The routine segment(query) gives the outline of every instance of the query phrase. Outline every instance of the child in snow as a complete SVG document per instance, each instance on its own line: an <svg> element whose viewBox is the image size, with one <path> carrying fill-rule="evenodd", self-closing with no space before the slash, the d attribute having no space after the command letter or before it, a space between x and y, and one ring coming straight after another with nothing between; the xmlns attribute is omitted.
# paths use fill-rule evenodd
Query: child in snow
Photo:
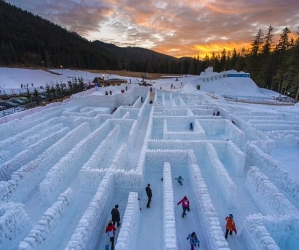
<svg viewBox="0 0 299 250"><path fill-rule="evenodd" d="M232 214L228 214L230 215L225 218L227 222L226 225L226 230L225 237L227 240L228 234L229 231L230 233L231 236L233 231L234 231L236 235L237 233L236 226L234 220L233 221L233 216Z"/></svg>
<svg viewBox="0 0 299 250"><path fill-rule="evenodd" d="M194 247L198 246L197 247L201 246L200 245L200 242L198 238L197 237L196 233L195 232L191 232L193 233L189 234L187 238L186 238L187 240L190 239L191 250L194 250Z"/></svg>
<svg viewBox="0 0 299 250"><path fill-rule="evenodd" d="M176 204L179 205L181 202L182 204L183 212L182 217L183 219L186 214L186 210L190 211L189 205L189 201L187 197L185 195L184 198Z"/></svg>
<svg viewBox="0 0 299 250"><path fill-rule="evenodd" d="M106 228L106 232L110 238L111 246L111 250L114 250L114 238L116 229L114 225L113 226L113 222L114 221L110 220Z"/></svg>
<svg viewBox="0 0 299 250"><path fill-rule="evenodd" d="M183 178L180 176L178 178L174 178L182 185Z"/></svg>
<svg viewBox="0 0 299 250"><path fill-rule="evenodd" d="M193 130L193 123L191 121L190 126L190 130Z"/></svg>

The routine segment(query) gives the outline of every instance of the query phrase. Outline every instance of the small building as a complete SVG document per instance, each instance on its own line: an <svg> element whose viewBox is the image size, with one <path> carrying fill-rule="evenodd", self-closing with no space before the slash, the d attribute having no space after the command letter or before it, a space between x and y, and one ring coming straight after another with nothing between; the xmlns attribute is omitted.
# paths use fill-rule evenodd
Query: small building
<svg viewBox="0 0 299 250"><path fill-rule="evenodd" d="M111 86L120 85L126 83L127 83L129 82L125 79L116 78L112 79L108 79L106 80L101 77L95 77L93 81L94 84L98 84L98 86L102 87Z"/></svg>

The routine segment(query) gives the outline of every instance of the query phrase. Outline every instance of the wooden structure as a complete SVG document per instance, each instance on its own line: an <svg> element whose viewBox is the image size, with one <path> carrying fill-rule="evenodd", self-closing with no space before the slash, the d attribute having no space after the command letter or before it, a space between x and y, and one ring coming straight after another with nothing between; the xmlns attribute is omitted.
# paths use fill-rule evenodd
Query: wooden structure
<svg viewBox="0 0 299 250"><path fill-rule="evenodd" d="M103 87L110 86L120 85L124 83L128 83L129 82L125 79L116 78L112 79L108 79L106 80L101 77L95 77L93 81L94 84L98 84L99 87Z"/></svg>

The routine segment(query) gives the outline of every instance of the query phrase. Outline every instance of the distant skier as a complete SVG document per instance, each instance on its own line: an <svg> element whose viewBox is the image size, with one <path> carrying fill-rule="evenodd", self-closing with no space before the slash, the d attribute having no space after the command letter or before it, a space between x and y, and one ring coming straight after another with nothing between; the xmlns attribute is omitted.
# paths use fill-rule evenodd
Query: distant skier
<svg viewBox="0 0 299 250"><path fill-rule="evenodd" d="M180 183L178 184L182 185L182 181L185 180L180 176L178 178L174 178Z"/></svg>
<svg viewBox="0 0 299 250"><path fill-rule="evenodd" d="M148 198L147 207L148 208L150 208L150 206L152 195L152 191L150 187L150 184L148 184L148 186L146 188L146 193Z"/></svg>
<svg viewBox="0 0 299 250"><path fill-rule="evenodd" d="M194 250L194 247L200 247L200 241L197 237L196 233L195 232L191 232L193 233L189 234L187 238L186 238L187 240L190 239L191 250Z"/></svg>
<svg viewBox="0 0 299 250"><path fill-rule="evenodd" d="M216 116L219 116L220 114L219 110L218 112L217 110Z"/></svg>
<svg viewBox="0 0 299 250"><path fill-rule="evenodd" d="M229 231L230 233L231 236L233 231L234 231L236 235L237 233L236 226L234 220L233 221L233 216L232 214L228 214L230 215L225 218L227 222L226 225L226 230L225 237L227 240L228 234Z"/></svg>
<svg viewBox="0 0 299 250"><path fill-rule="evenodd" d="M191 121L190 126L190 130L193 130L193 123Z"/></svg>
<svg viewBox="0 0 299 250"><path fill-rule="evenodd" d="M115 227L113 224L112 220L110 220L107 227L106 228L106 232L110 238L111 246L111 250L114 250L114 240L116 228Z"/></svg>
<svg viewBox="0 0 299 250"><path fill-rule="evenodd" d="M120 222L120 214L118 209L118 205L114 205L116 206L111 210L112 219L114 227L116 223L118 228L119 227L121 223Z"/></svg>
<svg viewBox="0 0 299 250"><path fill-rule="evenodd" d="M183 212L182 217L183 219L186 214L186 210L190 211L189 202L188 198L186 197L188 196L184 196L184 198L176 204L178 205L182 203Z"/></svg>

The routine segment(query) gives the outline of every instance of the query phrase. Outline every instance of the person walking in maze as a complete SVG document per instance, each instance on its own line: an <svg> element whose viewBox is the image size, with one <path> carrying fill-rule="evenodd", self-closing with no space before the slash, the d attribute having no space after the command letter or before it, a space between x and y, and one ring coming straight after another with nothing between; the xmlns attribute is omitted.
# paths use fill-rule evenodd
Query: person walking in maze
<svg viewBox="0 0 299 250"><path fill-rule="evenodd" d="M189 234L187 238L186 238L187 240L190 239L191 250L194 250L194 247L200 247L200 241L197 237L196 233L195 232L191 232L193 233Z"/></svg>
<svg viewBox="0 0 299 250"><path fill-rule="evenodd" d="M178 178L174 178L180 183L178 184L182 185L182 181L185 180L180 176Z"/></svg>
<svg viewBox="0 0 299 250"><path fill-rule="evenodd" d="M119 227L121 223L120 222L120 214L118 209L118 205L114 205L116 206L111 210L112 219L114 227L117 222L117 227Z"/></svg>
<svg viewBox="0 0 299 250"><path fill-rule="evenodd" d="M110 220L106 228L106 232L110 238L111 246L111 250L114 250L114 240L116 228L115 227L113 224L113 222L114 221Z"/></svg>
<svg viewBox="0 0 299 250"><path fill-rule="evenodd" d="M146 193L148 198L147 207L148 208L150 208L150 206L152 195L152 191L150 187L150 184L148 184L146 188Z"/></svg>
<svg viewBox="0 0 299 250"><path fill-rule="evenodd" d="M225 237L227 240L228 234L229 232L230 234L231 236L233 231L234 231L236 235L237 233L236 226L234 220L233 221L233 216L232 214L228 214L230 215L225 218L227 222L226 223L226 230Z"/></svg>
<svg viewBox="0 0 299 250"><path fill-rule="evenodd" d="M191 121L190 126L190 130L193 130L193 123Z"/></svg>
<svg viewBox="0 0 299 250"><path fill-rule="evenodd" d="M183 219L186 214L186 210L190 211L189 205L189 201L187 197L188 196L183 196L185 197L176 204L178 205L182 203L183 212L182 217Z"/></svg>

